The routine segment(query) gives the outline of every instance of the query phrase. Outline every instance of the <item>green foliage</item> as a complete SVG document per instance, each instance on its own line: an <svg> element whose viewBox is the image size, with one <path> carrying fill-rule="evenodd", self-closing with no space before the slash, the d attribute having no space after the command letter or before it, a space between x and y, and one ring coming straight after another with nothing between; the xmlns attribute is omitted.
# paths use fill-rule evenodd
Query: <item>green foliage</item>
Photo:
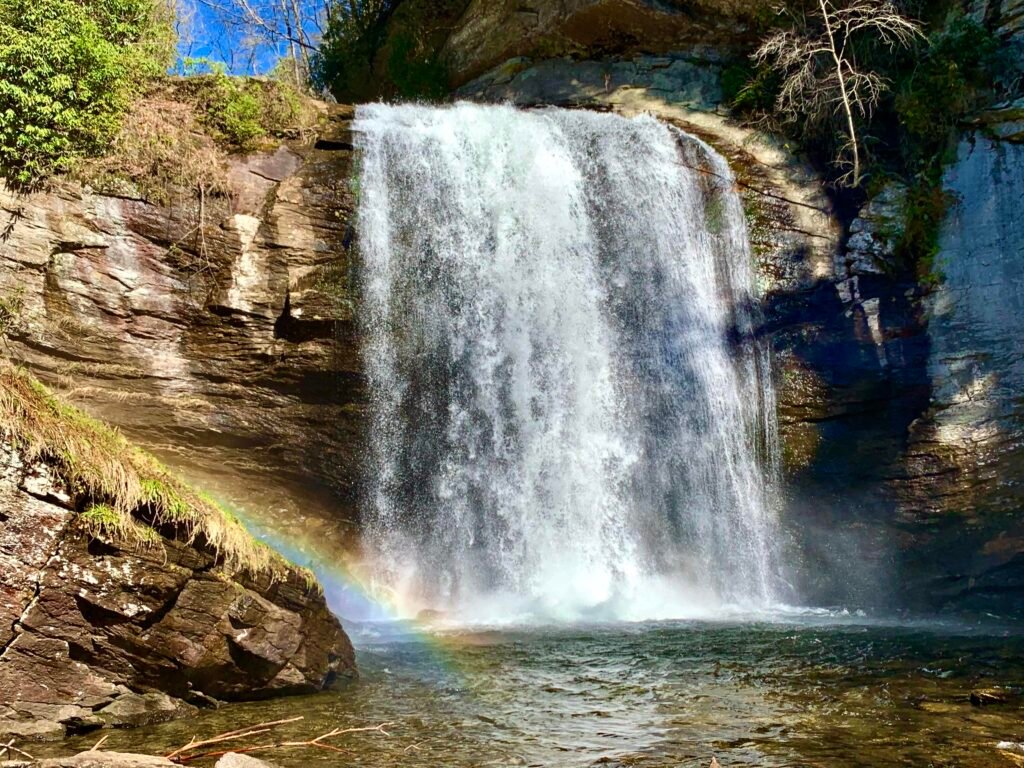
<svg viewBox="0 0 1024 768"><path fill-rule="evenodd" d="M108 504L96 504L91 506L86 510L82 514L83 519L90 523L98 526L113 527L117 525L120 519L120 513Z"/></svg>
<svg viewBox="0 0 1024 768"><path fill-rule="evenodd" d="M0 0L0 175L15 185L30 186L48 175L69 169L78 157L100 153L117 132L123 114L142 87L165 71L173 55L174 36L169 9L157 0L92 0L87 3L74 0Z"/></svg>
<svg viewBox="0 0 1024 768"><path fill-rule="evenodd" d="M946 152L958 124L971 112L996 98L1000 88L998 82L1005 65L997 38L971 18L962 16L953 20L947 27L932 35L910 63L895 74L895 112L903 133L900 145L906 170L913 172L926 172L947 160Z"/></svg>
<svg viewBox="0 0 1024 768"><path fill-rule="evenodd" d="M319 50L312 60L311 81L316 89L329 89L340 101L363 101L377 98L442 99L449 92L449 74L440 56L440 50L452 26L468 5L468 0L364 0L357 18L336 5Z"/></svg>
<svg viewBox="0 0 1024 768"><path fill-rule="evenodd" d="M923 180L908 189L903 205L902 232L896 243L895 255L899 263L915 271L918 279L926 285L932 285L940 279L934 268L935 259L940 249L939 241L941 226L950 206L954 201L953 197L943 189L940 183Z"/></svg>
<svg viewBox="0 0 1024 768"><path fill-rule="evenodd" d="M141 481L142 492L141 499L144 504L155 506L163 510L168 519L174 521L187 521L191 511L188 503L174 486L162 479L154 477L144 477Z"/></svg>
<svg viewBox="0 0 1024 768"><path fill-rule="evenodd" d="M207 74L227 74L227 68L225 63L206 57L184 57L179 63L178 68L183 76L192 77Z"/></svg>
<svg viewBox="0 0 1024 768"><path fill-rule="evenodd" d="M282 81L228 76L221 71L212 74L190 77L181 82L179 90L196 108L199 120L215 139L233 149L250 150L257 148L264 139L307 127L312 121L312 111L295 88Z"/></svg>
<svg viewBox="0 0 1024 768"><path fill-rule="evenodd" d="M372 88L374 58L385 42L387 22L398 0L372 0L368 2L361 2L358 15L347 12L343 3L333 5L319 50L312 57L310 78L315 90L330 90L339 100L365 100L372 97Z"/></svg>
<svg viewBox="0 0 1024 768"><path fill-rule="evenodd" d="M740 114L749 115L767 112L774 106L782 79L772 68L764 66L752 66L744 63L731 65L724 70L721 77L721 84L724 101Z"/></svg>
<svg viewBox="0 0 1024 768"><path fill-rule="evenodd" d="M388 73L398 95L404 98L442 99L448 92L448 72L435 51L421 52L412 36L408 32L397 35L391 42L388 63Z"/></svg>
<svg viewBox="0 0 1024 768"><path fill-rule="evenodd" d="M900 149L889 165L910 182L904 206L903 230L896 244L896 257L925 284L934 283L938 278L934 271L934 261L939 249L940 228L953 199L942 187L943 168L955 159L955 146L960 125L972 113L1008 94L1004 76L1015 69L997 38L974 19L962 15L956 17L928 38L911 59L901 61L892 74L894 97L891 103L897 128L895 145Z"/></svg>

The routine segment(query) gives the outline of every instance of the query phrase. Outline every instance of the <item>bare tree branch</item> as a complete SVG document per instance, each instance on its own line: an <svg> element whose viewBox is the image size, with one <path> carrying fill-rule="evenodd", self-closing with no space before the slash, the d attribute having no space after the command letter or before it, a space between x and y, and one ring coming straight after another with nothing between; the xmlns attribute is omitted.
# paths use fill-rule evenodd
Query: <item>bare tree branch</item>
<svg viewBox="0 0 1024 768"><path fill-rule="evenodd" d="M220 757L230 752L247 754L279 749L302 748L315 748L347 755L347 751L326 741L339 736L355 733L378 733L385 736L391 735L386 729L394 723L387 722L372 726L341 728L335 728L311 739L305 740L278 741L259 744L243 744L228 748L210 751L199 751L204 747L220 744L231 741L236 742L270 732L279 726L300 721L304 717L299 717L262 723L199 740L194 737L188 743L165 756L173 762L183 764L202 759Z"/></svg>
<svg viewBox="0 0 1024 768"><path fill-rule="evenodd" d="M765 40L752 57L757 63L770 66L785 77L776 99L776 107L784 121L792 122L802 118L813 124L835 117L840 120L845 138L834 161L837 167L850 169L839 179L839 183L855 187L863 182L863 173L857 119L870 117L888 83L876 73L859 69L850 48L855 34L868 33L888 48L907 47L923 36L920 24L902 16L890 0L854 0L843 7L837 7L829 0L818 0L818 10L803 20L801 29L779 31Z"/></svg>

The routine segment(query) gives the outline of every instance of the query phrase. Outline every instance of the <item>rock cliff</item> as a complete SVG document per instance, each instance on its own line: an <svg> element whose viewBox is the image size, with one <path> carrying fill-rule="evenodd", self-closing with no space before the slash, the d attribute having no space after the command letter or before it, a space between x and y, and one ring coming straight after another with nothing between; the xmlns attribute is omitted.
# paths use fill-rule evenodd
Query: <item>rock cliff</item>
<svg viewBox="0 0 1024 768"><path fill-rule="evenodd" d="M364 400L354 333L350 284L351 143L348 108L322 106L322 118L314 132L256 153L223 157L227 191L200 199L192 191L170 185L156 196L127 184L106 192L67 180L27 197L0 189L0 291L21 301L19 323L10 331L12 355L95 416L108 420L205 488L250 514L269 530L300 524L326 546L344 546L351 532Z"/></svg>
<svg viewBox="0 0 1024 768"><path fill-rule="evenodd" d="M135 185L130 179L100 187L64 179L28 196L0 188L0 284L5 352L94 416L111 423L270 533L300 525L328 551L349 542L362 420L361 376L353 333L348 254L351 211L349 109L323 105L315 130L246 155L219 155L225 188L207 196L168 182ZM83 512L108 501L39 457L26 456L16 435L5 432L0 462L0 688L0 732L36 739L104 726L138 725L179 717L222 701L315 691L355 674L351 645L309 573L293 568L245 568L227 560L217 541L154 517L146 502L136 511L149 538L141 543L86 524Z"/></svg>
<svg viewBox="0 0 1024 768"><path fill-rule="evenodd" d="M670 0L666 3L647 0L558 0L554 2L519 2L512 0L472 0L441 50L457 86L514 57L550 58L561 55L600 52L621 54L676 52L684 50L718 59L740 50L752 41L760 23L771 16L774 6L771 2L726 0Z"/></svg>
<svg viewBox="0 0 1024 768"><path fill-rule="evenodd" d="M1020 193L1020 105L980 117L963 141L945 182L960 198L944 227L938 267L945 279L934 289L892 269L886 230L899 213L901 190L892 187L856 211L837 211L818 173L776 140L735 122L723 104L723 76L730 58L754 39L765 20L766 4L710 0L569 0L531 4L471 0L440 48L461 98L654 113L711 143L733 163L750 216L764 299L762 333L774 347L786 480L785 518L798 590L808 602L1013 612L1020 588L1020 457L1018 279L1021 233L1012 206ZM277 149L230 160L230 193L206 202L197 230L197 201L175 204L66 184L28 199L6 194L0 201L8 219L0 246L0 288L23 287L26 321L13 347L38 373L92 412L121 426L194 479L282 530L300 525L310 537L342 547L355 529L357 481L366 403L354 318L350 110L327 107L317 135L283 142ZM1020 8L1010 0L967 4L1010 44L1020 43Z"/></svg>

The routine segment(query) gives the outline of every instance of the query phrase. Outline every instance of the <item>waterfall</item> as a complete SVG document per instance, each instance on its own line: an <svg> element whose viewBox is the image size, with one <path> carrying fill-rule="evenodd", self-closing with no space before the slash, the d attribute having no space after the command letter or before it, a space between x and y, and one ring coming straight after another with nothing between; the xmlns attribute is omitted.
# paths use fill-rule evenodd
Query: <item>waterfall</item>
<svg viewBox="0 0 1024 768"><path fill-rule="evenodd" d="M447 108L371 105L357 111L361 315L372 416L365 499L368 546L377 580L416 608L429 607L470 617L657 618L705 615L725 607L764 608L777 598L776 520L771 496L778 452L767 350L754 336L755 283L743 209L726 162L702 141L655 120L578 111L460 104Z"/></svg>

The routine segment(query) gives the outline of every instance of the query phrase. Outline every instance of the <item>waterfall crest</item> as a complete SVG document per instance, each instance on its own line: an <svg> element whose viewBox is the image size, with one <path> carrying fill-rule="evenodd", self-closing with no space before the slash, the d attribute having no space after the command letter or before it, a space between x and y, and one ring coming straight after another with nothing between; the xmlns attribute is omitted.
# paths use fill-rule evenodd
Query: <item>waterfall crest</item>
<svg viewBox="0 0 1024 768"><path fill-rule="evenodd" d="M610 114L461 104L448 108L372 105L357 113L363 350L371 393L372 422L365 505L370 552L378 581L402 595L409 609L429 607L479 619L530 614L556 618L665 618L707 615L726 605L761 608L776 600L776 522L772 498L778 451L767 353L753 336L754 275L743 211L726 162L699 140L646 116L630 120Z"/></svg>

